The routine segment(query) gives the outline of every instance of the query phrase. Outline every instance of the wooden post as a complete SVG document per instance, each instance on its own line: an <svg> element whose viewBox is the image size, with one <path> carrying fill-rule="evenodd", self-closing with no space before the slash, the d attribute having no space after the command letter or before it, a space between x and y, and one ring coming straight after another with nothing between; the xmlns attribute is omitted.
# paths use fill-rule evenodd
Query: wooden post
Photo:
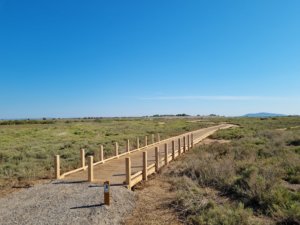
<svg viewBox="0 0 300 225"><path fill-rule="evenodd" d="M88 159L88 180L89 182L93 182L94 180L93 161L93 156L89 156Z"/></svg>
<svg viewBox="0 0 300 225"><path fill-rule="evenodd" d="M57 155L54 157L55 171L55 179L60 179L60 157L61 156Z"/></svg>
<svg viewBox="0 0 300 225"><path fill-rule="evenodd" d="M108 206L110 206L110 183L111 182L107 181L105 182L104 183L104 204Z"/></svg>
<svg viewBox="0 0 300 225"><path fill-rule="evenodd" d="M178 142L178 156L182 155L181 154L181 140L179 137Z"/></svg>
<svg viewBox="0 0 300 225"><path fill-rule="evenodd" d="M148 144L148 138L149 137L145 136L145 148Z"/></svg>
<svg viewBox="0 0 300 225"><path fill-rule="evenodd" d="M126 172L125 170L126 174L126 184L129 190L131 190L131 162L130 158L126 158L125 160L126 166Z"/></svg>
<svg viewBox="0 0 300 225"><path fill-rule="evenodd" d="M158 172L159 170L159 147L155 147L155 171Z"/></svg>
<svg viewBox="0 0 300 225"><path fill-rule="evenodd" d="M137 145L136 143L137 147L135 148L139 149L140 147L140 141L138 137L137 140Z"/></svg>
<svg viewBox="0 0 300 225"><path fill-rule="evenodd" d="M186 150L186 136L184 136L183 139L183 151L185 154Z"/></svg>
<svg viewBox="0 0 300 225"><path fill-rule="evenodd" d="M157 142L160 142L160 134L158 132L157 137Z"/></svg>
<svg viewBox="0 0 300 225"><path fill-rule="evenodd" d="M155 142L155 135L153 134L151 135L152 139L152 144L156 143Z"/></svg>
<svg viewBox="0 0 300 225"><path fill-rule="evenodd" d="M187 150L190 150L190 135L187 135Z"/></svg>
<svg viewBox="0 0 300 225"><path fill-rule="evenodd" d="M130 152L130 143L129 139L127 140L126 151L129 152Z"/></svg>
<svg viewBox="0 0 300 225"><path fill-rule="evenodd" d="M143 180L146 181L148 180L148 169L147 156L147 152L145 152L147 151L143 152Z"/></svg>
<svg viewBox="0 0 300 225"><path fill-rule="evenodd" d="M103 145L100 145L100 150L99 157L99 161L104 162L104 150Z"/></svg>
<svg viewBox="0 0 300 225"><path fill-rule="evenodd" d="M165 165L168 165L169 162L168 157L168 145L169 144L165 143Z"/></svg>
<svg viewBox="0 0 300 225"><path fill-rule="evenodd" d="M176 159L175 158L175 142L176 141L172 140L172 160Z"/></svg>
<svg viewBox="0 0 300 225"><path fill-rule="evenodd" d="M191 148L194 148L194 134L192 132L191 137Z"/></svg>
<svg viewBox="0 0 300 225"><path fill-rule="evenodd" d="M81 149L80 152L81 163L81 167L84 168L85 166L85 150L83 149Z"/></svg>
<svg viewBox="0 0 300 225"><path fill-rule="evenodd" d="M115 142L115 155L118 156L119 154L119 147L118 142Z"/></svg>

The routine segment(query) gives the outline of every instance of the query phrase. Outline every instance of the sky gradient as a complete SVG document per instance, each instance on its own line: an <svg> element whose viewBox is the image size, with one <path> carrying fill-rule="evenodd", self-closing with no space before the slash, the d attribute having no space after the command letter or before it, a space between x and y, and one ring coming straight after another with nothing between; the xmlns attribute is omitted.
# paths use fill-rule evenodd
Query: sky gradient
<svg viewBox="0 0 300 225"><path fill-rule="evenodd" d="M0 0L0 118L80 117L89 116L132 116L185 113L203 115L213 113L221 115L236 116L252 112L269 112L300 115L300 0L263 0L241 1L176 0L168 1L159 0L131 1L90 1L86 2L73 0L32 1Z"/></svg>

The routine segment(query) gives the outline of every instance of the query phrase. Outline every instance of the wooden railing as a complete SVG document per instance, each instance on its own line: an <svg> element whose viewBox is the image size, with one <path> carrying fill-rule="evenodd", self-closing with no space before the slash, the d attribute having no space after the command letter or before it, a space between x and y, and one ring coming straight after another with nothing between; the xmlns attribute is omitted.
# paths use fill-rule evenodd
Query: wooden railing
<svg viewBox="0 0 300 225"><path fill-rule="evenodd" d="M139 151L144 151L143 161L144 167L143 171L139 171L138 173L131 175L131 169L127 168L127 160L126 163L126 184L130 188L138 183L143 180L147 180L147 176L148 176L158 171L161 167L160 164L165 165L172 161L178 157L183 153L191 149L197 143L209 136L215 132L215 130L208 132L201 136L197 135L204 129L200 129L195 131L194 131L183 134L163 140L160 140L160 136L161 135L157 134L156 143L155 140L154 135L152 135L152 143L148 145L148 136L145 137L145 145L141 148L139 138L136 139L136 149L131 150L129 140L127 140L126 149L124 153L119 154L119 145L116 141L115 146L115 155L109 158L105 159L104 156L104 148L101 144L99 151L99 161L94 163L94 157L89 155L88 160L88 165L85 164L85 150L83 149L80 150L80 167L74 170L61 174L60 171L60 156L58 155L55 156L55 179L61 179L67 176L78 172L83 171L88 169L88 181L93 183L93 171L94 166L100 165L123 156L126 156ZM147 165L147 160L144 159L147 158L147 150L154 147L156 152L160 152L158 146L164 144L165 144L165 152L164 157L160 159L159 153L155 154L156 162L155 164ZM224 129L220 125L210 128ZM170 141L172 144L170 154L168 144ZM175 149L175 142L177 142L177 149Z"/></svg>

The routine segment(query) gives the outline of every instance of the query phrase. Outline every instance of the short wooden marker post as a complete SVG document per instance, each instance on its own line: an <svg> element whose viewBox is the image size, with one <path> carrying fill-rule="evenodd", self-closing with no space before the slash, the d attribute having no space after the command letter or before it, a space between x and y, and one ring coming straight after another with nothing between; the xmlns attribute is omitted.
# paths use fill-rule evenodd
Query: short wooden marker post
<svg viewBox="0 0 300 225"><path fill-rule="evenodd" d="M143 180L146 181L148 180L148 169L147 156L147 152L145 152L147 151L143 152Z"/></svg>
<svg viewBox="0 0 300 225"><path fill-rule="evenodd" d="M136 141L137 143L136 144L136 148L139 149L140 147L140 141L138 137Z"/></svg>
<svg viewBox="0 0 300 225"><path fill-rule="evenodd" d="M153 133L151 136L152 140L152 144L156 143L155 142L155 135Z"/></svg>
<svg viewBox="0 0 300 225"><path fill-rule="evenodd" d="M126 171L125 170L126 176L126 184L129 190L131 190L131 162L130 158L126 158L125 161L126 166L124 167L126 167L125 169Z"/></svg>
<svg viewBox="0 0 300 225"><path fill-rule="evenodd" d="M88 180L89 182L93 182L94 180L93 161L93 156L89 156L88 159Z"/></svg>
<svg viewBox="0 0 300 225"><path fill-rule="evenodd" d="M155 171L158 172L159 170L159 147L155 147Z"/></svg>
<svg viewBox="0 0 300 225"><path fill-rule="evenodd" d="M165 165L168 165L169 162L168 157L168 145L169 144L165 143Z"/></svg>
<svg viewBox="0 0 300 225"><path fill-rule="evenodd" d="M175 142L173 139L172 144L172 160L176 159L175 158Z"/></svg>
<svg viewBox="0 0 300 225"><path fill-rule="evenodd" d="M99 161L104 162L104 150L103 145L100 145L99 159Z"/></svg>
<svg viewBox="0 0 300 225"><path fill-rule="evenodd" d="M57 155L54 157L55 171L55 179L60 179L60 157L61 156Z"/></svg>
<svg viewBox="0 0 300 225"><path fill-rule="evenodd" d="M126 151L129 152L130 152L130 142L128 138L126 146Z"/></svg>
<svg viewBox="0 0 300 225"><path fill-rule="evenodd" d="M181 140L179 137L178 142L178 156L182 155L181 154Z"/></svg>
<svg viewBox="0 0 300 225"><path fill-rule="evenodd" d="M119 146L118 142L115 142L115 156L117 156L118 158L119 152Z"/></svg>
<svg viewBox="0 0 300 225"><path fill-rule="evenodd" d="M104 204L108 206L110 206L110 183L111 182L107 181L105 182L104 183Z"/></svg>
<svg viewBox="0 0 300 225"><path fill-rule="evenodd" d="M85 150L83 149L81 149L80 152L81 163L81 167L84 168L85 166Z"/></svg>
<svg viewBox="0 0 300 225"><path fill-rule="evenodd" d="M145 136L145 141L144 139L145 145L145 147L148 146L148 138L149 137Z"/></svg>
<svg viewBox="0 0 300 225"><path fill-rule="evenodd" d="M191 146L190 145L190 135L188 135L187 138L187 150L189 151Z"/></svg>
<svg viewBox="0 0 300 225"><path fill-rule="evenodd" d="M191 137L191 148L194 148L194 134L192 132Z"/></svg>
<svg viewBox="0 0 300 225"><path fill-rule="evenodd" d="M183 140L183 151L185 154L186 150L186 137L184 135Z"/></svg>

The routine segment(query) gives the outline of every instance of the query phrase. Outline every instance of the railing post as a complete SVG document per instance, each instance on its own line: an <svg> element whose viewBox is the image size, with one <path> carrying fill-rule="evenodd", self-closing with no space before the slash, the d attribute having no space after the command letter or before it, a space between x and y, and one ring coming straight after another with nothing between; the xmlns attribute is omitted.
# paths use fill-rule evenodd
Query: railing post
<svg viewBox="0 0 300 225"><path fill-rule="evenodd" d="M165 165L168 165L169 162L168 157L168 145L169 144L165 143Z"/></svg>
<svg viewBox="0 0 300 225"><path fill-rule="evenodd" d="M61 156L57 155L54 157L55 171L55 179L58 179L56 180L60 179L60 157Z"/></svg>
<svg viewBox="0 0 300 225"><path fill-rule="evenodd" d="M100 145L99 159L99 161L104 162L104 150L103 145Z"/></svg>
<svg viewBox="0 0 300 225"><path fill-rule="evenodd" d="M115 142L115 156L117 156L118 158L119 152L119 147L118 142Z"/></svg>
<svg viewBox="0 0 300 225"><path fill-rule="evenodd" d="M126 151L129 152L130 152L130 142L128 138L126 146Z"/></svg>
<svg viewBox="0 0 300 225"><path fill-rule="evenodd" d="M187 149L189 152L190 148L190 135L187 135Z"/></svg>
<svg viewBox="0 0 300 225"><path fill-rule="evenodd" d="M176 141L172 140L172 160L176 159L175 158L175 142Z"/></svg>
<svg viewBox="0 0 300 225"><path fill-rule="evenodd" d="M178 142L178 156L182 155L181 154L181 140L179 137Z"/></svg>
<svg viewBox="0 0 300 225"><path fill-rule="evenodd" d="M157 142L160 142L161 138L160 140L160 134L158 132L157 137Z"/></svg>
<svg viewBox="0 0 300 225"><path fill-rule="evenodd" d="M94 180L93 161L93 156L89 156L88 159L88 180L89 182L93 182Z"/></svg>
<svg viewBox="0 0 300 225"><path fill-rule="evenodd" d="M131 162L130 158L126 158L125 160L126 168L126 172L125 170L126 174L126 183L129 190L131 190Z"/></svg>
<svg viewBox="0 0 300 225"><path fill-rule="evenodd" d="M81 167L84 168L85 166L85 150L83 149L81 149L80 152L81 163Z"/></svg>
<svg viewBox="0 0 300 225"><path fill-rule="evenodd" d="M183 139L183 151L185 154L186 150L186 136L184 136Z"/></svg>
<svg viewBox="0 0 300 225"><path fill-rule="evenodd" d="M152 144L156 143L155 142L155 135L153 133L151 136L152 140Z"/></svg>
<svg viewBox="0 0 300 225"><path fill-rule="evenodd" d="M159 147L155 147L155 171L158 172L159 170Z"/></svg>
<svg viewBox="0 0 300 225"><path fill-rule="evenodd" d="M192 132L191 137L191 148L194 148L194 134Z"/></svg>
<svg viewBox="0 0 300 225"><path fill-rule="evenodd" d="M143 152L143 180L146 181L148 180L148 171L147 156L147 152L145 152L147 151Z"/></svg>
<svg viewBox="0 0 300 225"><path fill-rule="evenodd" d="M149 137L145 136L145 147L148 146L148 138Z"/></svg>
<svg viewBox="0 0 300 225"><path fill-rule="evenodd" d="M138 137L136 141L137 143L136 142L137 147L135 148L139 149L140 147L140 141Z"/></svg>

